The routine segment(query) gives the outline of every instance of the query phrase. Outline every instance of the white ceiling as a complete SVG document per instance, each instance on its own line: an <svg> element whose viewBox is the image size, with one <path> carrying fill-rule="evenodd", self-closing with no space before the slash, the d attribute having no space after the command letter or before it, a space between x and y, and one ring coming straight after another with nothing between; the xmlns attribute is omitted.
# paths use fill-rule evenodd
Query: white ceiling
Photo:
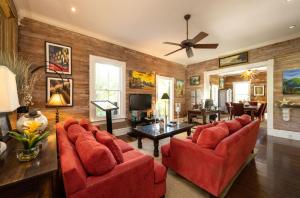
<svg viewBox="0 0 300 198"><path fill-rule="evenodd" d="M245 50L300 36L300 0L293 0L289 2L286 0L83 0L15 0L15 3L21 17L25 16L32 18L101 39L133 49L149 54L186 65L221 56L236 52L241 50ZM194 37L198 32L202 31L206 32L210 35L199 43L219 43L218 49L200 49L194 50L195 57L188 59L184 50L167 57L163 55L176 49L178 47L162 44L163 41L179 42L185 39L185 23L183 16L189 12L192 16L190 23L190 37ZM74 14L70 9L73 5L77 10ZM292 25L296 25L296 28L288 29Z"/></svg>

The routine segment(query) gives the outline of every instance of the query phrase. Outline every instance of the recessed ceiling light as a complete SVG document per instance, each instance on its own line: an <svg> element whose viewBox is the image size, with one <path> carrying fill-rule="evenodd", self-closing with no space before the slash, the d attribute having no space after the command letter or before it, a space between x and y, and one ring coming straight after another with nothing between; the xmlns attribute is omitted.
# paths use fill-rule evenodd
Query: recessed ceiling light
<svg viewBox="0 0 300 198"><path fill-rule="evenodd" d="M76 8L75 7L71 7L71 11L74 12L76 12Z"/></svg>
<svg viewBox="0 0 300 198"><path fill-rule="evenodd" d="M292 29L296 27L296 25L293 25L289 26L289 29Z"/></svg>

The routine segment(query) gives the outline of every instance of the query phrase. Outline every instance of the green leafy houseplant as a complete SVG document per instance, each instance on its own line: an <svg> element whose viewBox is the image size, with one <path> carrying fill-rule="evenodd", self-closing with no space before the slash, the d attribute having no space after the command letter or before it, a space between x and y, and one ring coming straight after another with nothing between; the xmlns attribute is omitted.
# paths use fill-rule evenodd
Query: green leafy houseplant
<svg viewBox="0 0 300 198"><path fill-rule="evenodd" d="M39 152L38 143L44 139L48 137L49 133L48 131L42 133L39 129L41 125L42 124L36 121L30 121L28 122L27 122L25 127L23 131L21 133L15 132L9 132L9 135L17 140L23 144L23 149L21 149L17 150L17 158L21 161L29 161L37 157L37 156Z"/></svg>

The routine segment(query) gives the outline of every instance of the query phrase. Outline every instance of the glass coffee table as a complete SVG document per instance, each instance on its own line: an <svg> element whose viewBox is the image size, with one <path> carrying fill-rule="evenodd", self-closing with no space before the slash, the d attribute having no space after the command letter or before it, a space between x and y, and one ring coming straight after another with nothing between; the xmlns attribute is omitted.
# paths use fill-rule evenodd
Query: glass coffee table
<svg viewBox="0 0 300 198"><path fill-rule="evenodd" d="M183 132L187 132L188 137L191 133L191 128L195 125L186 123L175 124L174 126L160 127L159 123L155 124L154 124L143 126L137 126L137 127L133 129L137 136L138 140L138 148L142 148L142 137L146 137L153 140L154 144L154 156L157 157L159 156L159 148L158 150L159 144L159 140L164 138L171 137L175 135Z"/></svg>

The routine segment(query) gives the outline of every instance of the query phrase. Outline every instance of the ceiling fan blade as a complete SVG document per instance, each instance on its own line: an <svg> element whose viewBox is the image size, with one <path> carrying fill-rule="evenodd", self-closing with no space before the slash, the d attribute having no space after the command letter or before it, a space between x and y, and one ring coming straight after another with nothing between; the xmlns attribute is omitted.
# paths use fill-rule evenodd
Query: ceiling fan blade
<svg viewBox="0 0 300 198"><path fill-rule="evenodd" d="M213 49L217 48L219 44L196 44L192 47L196 48L200 48Z"/></svg>
<svg viewBox="0 0 300 198"><path fill-rule="evenodd" d="M174 51L164 55L165 56L167 56L181 50L185 48L181 48L179 49L178 49Z"/></svg>
<svg viewBox="0 0 300 198"><path fill-rule="evenodd" d="M193 38L192 41L194 44L198 43L198 42L208 36L208 34L204 32L201 32Z"/></svg>
<svg viewBox="0 0 300 198"><path fill-rule="evenodd" d="M171 42L163 42L163 44L168 44L173 45L180 46L182 45L177 43Z"/></svg>
<svg viewBox="0 0 300 198"><path fill-rule="evenodd" d="M193 53L192 48L188 47L190 48L186 48L186 53L188 57L188 58L193 57L194 54Z"/></svg>

